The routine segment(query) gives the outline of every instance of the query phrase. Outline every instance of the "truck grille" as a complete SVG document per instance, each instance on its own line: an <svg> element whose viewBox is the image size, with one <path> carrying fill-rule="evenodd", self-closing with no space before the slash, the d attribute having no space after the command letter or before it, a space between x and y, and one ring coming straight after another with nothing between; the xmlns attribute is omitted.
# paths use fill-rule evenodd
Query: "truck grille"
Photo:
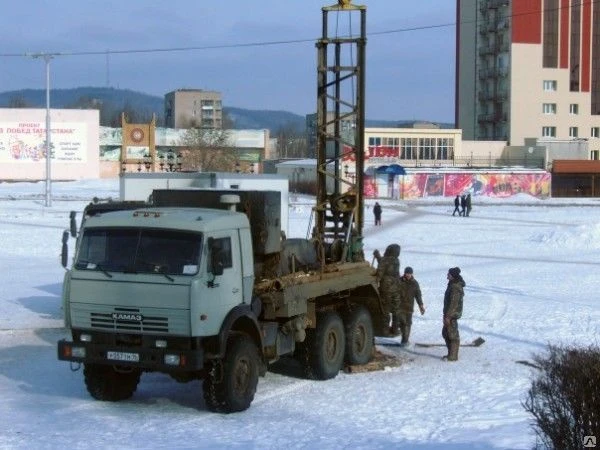
<svg viewBox="0 0 600 450"><path fill-rule="evenodd" d="M72 328L93 329L100 331L131 334L178 335L187 337L190 333L190 309L178 309L135 307L120 307L112 305L106 305L79 303L71 303L71 324Z"/></svg>
<svg viewBox="0 0 600 450"><path fill-rule="evenodd" d="M109 330L133 332L138 332L169 333L169 321L167 317L153 317L143 316L141 321L113 318L113 314L90 312L90 323L91 327L100 329Z"/></svg>

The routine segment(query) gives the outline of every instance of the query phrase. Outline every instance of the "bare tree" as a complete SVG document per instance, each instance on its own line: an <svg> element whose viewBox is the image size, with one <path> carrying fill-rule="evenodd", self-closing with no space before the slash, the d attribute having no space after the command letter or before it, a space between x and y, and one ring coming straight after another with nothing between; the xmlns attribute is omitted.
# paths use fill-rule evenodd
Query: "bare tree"
<svg viewBox="0 0 600 450"><path fill-rule="evenodd" d="M299 132L293 125L284 125L276 131L275 136L277 139L277 150L279 158L305 158L309 157L308 152L307 139L303 132Z"/></svg>
<svg viewBox="0 0 600 450"><path fill-rule="evenodd" d="M228 130L216 129L190 128L185 133L180 143L186 148L182 153L182 163L185 168L189 170L216 171L233 171L238 163L237 154L230 144L230 134Z"/></svg>

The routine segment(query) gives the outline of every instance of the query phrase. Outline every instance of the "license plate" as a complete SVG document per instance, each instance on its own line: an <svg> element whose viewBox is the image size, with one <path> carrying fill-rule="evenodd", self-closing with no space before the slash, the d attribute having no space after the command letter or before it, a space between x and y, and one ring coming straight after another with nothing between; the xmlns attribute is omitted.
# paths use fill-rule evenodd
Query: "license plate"
<svg viewBox="0 0 600 450"><path fill-rule="evenodd" d="M107 359L112 360L131 362L139 362L139 354L137 353L118 352L112 351L108 351L107 354Z"/></svg>

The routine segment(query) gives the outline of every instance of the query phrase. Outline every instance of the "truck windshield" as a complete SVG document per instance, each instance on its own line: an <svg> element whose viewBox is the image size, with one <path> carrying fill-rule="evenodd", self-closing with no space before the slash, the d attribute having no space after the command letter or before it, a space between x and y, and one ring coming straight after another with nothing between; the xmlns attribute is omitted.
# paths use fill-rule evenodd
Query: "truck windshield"
<svg viewBox="0 0 600 450"><path fill-rule="evenodd" d="M89 228L84 231L74 268L81 270L95 270L105 272L148 273L160 273L166 275L192 275L197 274L202 242L202 235L198 233L186 232L164 229L106 228Z"/></svg>

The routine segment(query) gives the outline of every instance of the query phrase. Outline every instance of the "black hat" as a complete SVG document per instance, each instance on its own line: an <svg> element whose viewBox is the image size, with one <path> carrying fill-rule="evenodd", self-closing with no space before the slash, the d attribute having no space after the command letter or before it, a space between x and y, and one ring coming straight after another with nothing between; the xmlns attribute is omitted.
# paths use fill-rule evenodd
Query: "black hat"
<svg viewBox="0 0 600 450"><path fill-rule="evenodd" d="M413 268L409 266L408 266L404 269L404 273L407 274L413 274Z"/></svg>
<svg viewBox="0 0 600 450"><path fill-rule="evenodd" d="M450 268L448 272L453 278L457 278L460 276L461 270L459 267L452 267L454 268Z"/></svg>

